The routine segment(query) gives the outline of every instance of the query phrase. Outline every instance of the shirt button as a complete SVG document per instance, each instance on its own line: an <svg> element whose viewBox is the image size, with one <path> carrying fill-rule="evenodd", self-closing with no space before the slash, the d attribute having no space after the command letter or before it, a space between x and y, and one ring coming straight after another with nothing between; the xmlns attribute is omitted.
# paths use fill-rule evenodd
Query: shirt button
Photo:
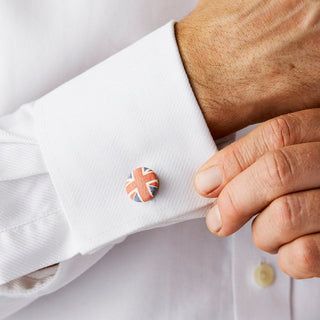
<svg viewBox="0 0 320 320"><path fill-rule="evenodd" d="M255 268L254 273L254 279L257 285L261 286L262 287L267 287L272 284L272 283L274 279L274 273L273 269L270 265L262 263L263 264L261 264Z"/></svg>
<svg viewBox="0 0 320 320"><path fill-rule="evenodd" d="M129 197L133 200L139 202L145 202L151 200L155 195L158 189L159 185L158 177L151 169L144 167L140 167L133 170L129 176L126 182L126 191Z"/></svg>

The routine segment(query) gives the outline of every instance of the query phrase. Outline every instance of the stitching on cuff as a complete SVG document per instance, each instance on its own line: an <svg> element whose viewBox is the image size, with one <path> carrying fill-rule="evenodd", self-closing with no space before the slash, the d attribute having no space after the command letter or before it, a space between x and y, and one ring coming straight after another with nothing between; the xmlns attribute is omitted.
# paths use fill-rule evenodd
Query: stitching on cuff
<svg viewBox="0 0 320 320"><path fill-rule="evenodd" d="M23 227L27 225L32 224L48 217L52 215L54 215L58 213L61 213L61 209L57 209L55 210L50 212L46 214L46 215L32 220L21 224L19 225L14 226L1 230L0 229L0 234L7 232L10 232L16 229Z"/></svg>

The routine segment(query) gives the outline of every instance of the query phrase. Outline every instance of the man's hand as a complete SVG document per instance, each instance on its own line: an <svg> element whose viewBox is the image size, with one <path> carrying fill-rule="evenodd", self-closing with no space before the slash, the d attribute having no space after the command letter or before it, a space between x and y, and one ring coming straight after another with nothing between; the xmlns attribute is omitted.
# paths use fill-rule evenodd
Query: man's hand
<svg viewBox="0 0 320 320"><path fill-rule="evenodd" d="M295 278L301 278L320 277L320 121L320 109L310 109L281 116L266 122L258 127L245 137L223 149L205 163L195 177L195 187L202 196L213 198L218 197L208 214L206 220L209 230L220 236L228 236L236 231L254 216L260 212L253 222L252 227L253 240L258 248L271 253L278 253L278 259L279 265L284 272Z"/></svg>
<svg viewBox="0 0 320 320"><path fill-rule="evenodd" d="M183 62L198 101L213 137L218 138L226 135L250 124L261 122L279 115L304 109L320 107L320 0L200 0L194 11L185 18L176 24L176 36Z"/></svg>

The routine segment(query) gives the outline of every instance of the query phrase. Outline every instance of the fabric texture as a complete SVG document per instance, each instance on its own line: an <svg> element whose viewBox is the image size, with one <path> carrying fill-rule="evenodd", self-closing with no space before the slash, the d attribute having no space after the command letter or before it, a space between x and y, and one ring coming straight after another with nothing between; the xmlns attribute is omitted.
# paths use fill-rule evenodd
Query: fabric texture
<svg viewBox="0 0 320 320"><path fill-rule="evenodd" d="M174 22L172 21L135 44L36 101L24 105L12 114L2 117L1 161L3 165L0 190L4 199L1 217L1 247L5 253L0 259L0 284L4 293L18 292L29 295L43 285L45 277L42 271L38 282L30 273L69 259L80 253L88 254L106 246L123 240L127 235L140 231L168 225L187 220L202 217L205 211L199 213L198 209L207 208L211 200L199 198L192 186L191 177L195 174L197 166L211 154L217 151L199 107L194 97L180 58L174 35ZM126 195L126 175L140 163L146 164L154 169L163 181L155 199L143 205L132 202ZM175 126L184 114L183 126ZM162 141L166 142L154 145L151 141ZM129 150L140 150L137 155Z"/></svg>
<svg viewBox="0 0 320 320"><path fill-rule="evenodd" d="M0 118L0 161L1 165L0 174L0 209L0 285L24 275L59 262L75 254L71 234L67 224L49 175L42 158L38 143L34 135L34 123L31 105L26 104L12 114Z"/></svg>
<svg viewBox="0 0 320 320"><path fill-rule="evenodd" d="M107 243L114 241L125 235L159 226L199 217L194 211L209 204L212 200L199 197L193 187L192 178L200 164L217 150L192 91L179 54L174 33L174 22L172 21L134 44L33 103L36 133L42 153L53 183L60 199L79 252L85 254L95 251ZM127 197L125 186L127 177L132 170L141 166L152 168L162 182L156 197L152 201L142 204L133 202Z"/></svg>
<svg viewBox="0 0 320 320"><path fill-rule="evenodd" d="M0 116L0 134L0 197L1 244L0 275L3 283L0 287L0 318L9 320L104 319L126 320L131 319L217 320L280 319L308 320L319 319L320 279L298 280L289 279L278 267L276 255L270 255L257 249L252 242L249 223L233 236L221 239L210 235L202 218L210 205L192 190L192 178L197 169L216 149L203 121L179 57L172 28L170 24L108 61L102 63L99 78L99 66L55 90L59 86L165 24L170 20L179 20L196 6L197 0L138 0L132 1L104 0L26 1L13 0L0 2L0 65ZM160 191L153 200L146 203L135 203L126 196L125 180L135 167L148 165L159 175ZM253 281L254 268L262 262L272 266L275 274L274 284L266 288L260 288ZM87 237L108 227L108 218L114 226L120 225L112 235L86 244ZM246 130L216 142L219 149L251 130ZM100 181L106 178L120 193L115 195ZM148 126L161 120L162 126L149 131ZM83 117L87 109L87 114L104 116L96 119ZM33 112L36 108L38 113L36 131ZM129 123L130 132L124 132L124 125ZM115 61L120 70L108 66ZM81 169L78 178L73 166ZM85 180L84 169L92 180ZM123 78L113 77L118 70ZM49 95L37 101L41 96L53 90ZM57 148L59 159L52 154ZM84 131L79 129L80 122L84 124ZM75 130L63 128L65 123ZM79 101L79 111L73 104ZM155 215L155 222L147 215ZM82 133L86 133L89 139L83 138ZM102 175L93 174L101 169ZM49 128L44 128L44 118ZM170 133L164 130L170 125ZM127 112L131 121L124 117Z"/></svg>

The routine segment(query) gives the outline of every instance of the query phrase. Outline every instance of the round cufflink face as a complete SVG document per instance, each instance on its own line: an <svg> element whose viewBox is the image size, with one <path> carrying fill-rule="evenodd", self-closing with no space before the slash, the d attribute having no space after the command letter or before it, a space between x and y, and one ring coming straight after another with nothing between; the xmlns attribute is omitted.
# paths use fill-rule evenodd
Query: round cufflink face
<svg viewBox="0 0 320 320"><path fill-rule="evenodd" d="M126 191L129 197L133 200L137 202L145 202L151 200L155 195L158 189L159 185L158 177L151 169L144 167L140 167L133 170L129 176L126 182Z"/></svg>

